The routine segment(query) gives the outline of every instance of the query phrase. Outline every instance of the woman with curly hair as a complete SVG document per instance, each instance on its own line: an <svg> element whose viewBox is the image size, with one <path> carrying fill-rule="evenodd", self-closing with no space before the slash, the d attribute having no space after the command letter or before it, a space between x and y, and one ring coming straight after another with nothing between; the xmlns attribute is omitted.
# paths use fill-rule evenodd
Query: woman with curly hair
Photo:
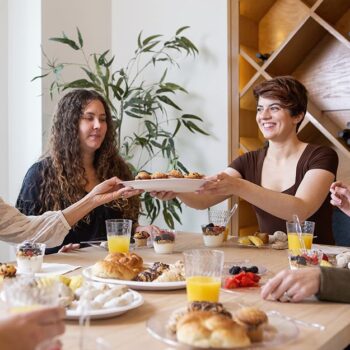
<svg viewBox="0 0 350 350"><path fill-rule="evenodd" d="M105 100L96 91L81 89L77 89L66 94L59 102L54 117L48 154L44 156L28 170L15 206L22 212L28 215L38 215L50 210L60 210L81 199L99 183L114 176L124 180L132 180L132 175L128 166L118 153L116 145L116 132L114 127L110 110ZM105 220L113 218L127 218L133 220L135 230L151 231L152 226L138 227L137 223L140 204L139 198L135 196L127 199L122 197L108 204L98 207L80 221L72 228L61 246L49 250L48 253L56 252L63 246L63 251L78 248L78 243L81 241L106 239Z"/></svg>

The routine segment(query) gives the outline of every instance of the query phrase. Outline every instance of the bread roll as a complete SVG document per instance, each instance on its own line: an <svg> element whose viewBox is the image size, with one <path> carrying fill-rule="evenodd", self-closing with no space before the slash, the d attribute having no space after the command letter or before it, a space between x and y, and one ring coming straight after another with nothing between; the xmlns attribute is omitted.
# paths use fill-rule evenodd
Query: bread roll
<svg viewBox="0 0 350 350"><path fill-rule="evenodd" d="M210 347L221 348L244 347L250 345L250 341L244 328L231 319L224 316L207 311L193 311L186 314L179 319L176 326L176 334L178 341L196 347Z"/></svg>
<svg viewBox="0 0 350 350"><path fill-rule="evenodd" d="M124 280L132 280L137 276L139 272L143 270L143 261L141 257L134 253L111 253L106 256L104 260L98 262L92 266L92 274L98 277L105 278L114 278Z"/></svg>

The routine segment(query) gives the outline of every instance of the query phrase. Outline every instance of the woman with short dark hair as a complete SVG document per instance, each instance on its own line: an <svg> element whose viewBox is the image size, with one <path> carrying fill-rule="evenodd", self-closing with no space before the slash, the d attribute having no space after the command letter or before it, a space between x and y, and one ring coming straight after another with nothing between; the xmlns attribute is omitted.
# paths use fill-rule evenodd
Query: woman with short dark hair
<svg viewBox="0 0 350 350"><path fill-rule="evenodd" d="M316 243L334 244L331 221L332 209L329 200L328 189L335 178L338 165L338 156L330 147L314 145L303 142L298 138L297 130L305 116L307 104L307 90L299 81L289 76L281 76L261 83L254 88L254 93L257 103L256 121L263 136L267 141L267 145L260 149L246 153L234 160L225 171L209 178L198 194L183 193L178 195L179 199L193 208L204 209L216 204L234 195L242 198L253 205L256 213L260 231L272 234L276 231L286 231L286 220L292 220L293 214L297 214L301 221L308 220L316 222L315 233L318 237ZM152 194L165 201L173 197L177 194L161 192Z"/></svg>

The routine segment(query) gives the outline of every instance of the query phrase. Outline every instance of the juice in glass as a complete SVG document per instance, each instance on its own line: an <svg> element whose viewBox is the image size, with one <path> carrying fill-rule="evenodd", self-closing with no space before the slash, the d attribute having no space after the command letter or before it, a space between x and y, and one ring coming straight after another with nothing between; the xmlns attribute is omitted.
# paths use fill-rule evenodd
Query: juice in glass
<svg viewBox="0 0 350 350"><path fill-rule="evenodd" d="M108 236L108 249L110 253L117 253L117 252L121 253L125 253L129 252L130 239L129 236L125 236L119 235L121 236L115 235L113 236Z"/></svg>
<svg viewBox="0 0 350 350"><path fill-rule="evenodd" d="M186 279L187 297L188 301L199 301L218 302L221 283L221 281L216 278L207 276L191 276Z"/></svg>
<svg viewBox="0 0 350 350"><path fill-rule="evenodd" d="M297 233L295 232L288 232L288 248L291 250L297 250L302 248L300 244L299 238ZM311 233L303 233L302 236L305 246L306 249L311 249L313 240L313 234Z"/></svg>

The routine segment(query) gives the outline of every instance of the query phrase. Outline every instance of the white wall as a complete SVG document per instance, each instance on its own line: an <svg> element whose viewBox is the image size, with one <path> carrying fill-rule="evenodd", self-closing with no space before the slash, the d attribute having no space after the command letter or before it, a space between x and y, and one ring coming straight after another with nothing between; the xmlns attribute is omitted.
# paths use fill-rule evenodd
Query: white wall
<svg viewBox="0 0 350 350"><path fill-rule="evenodd" d="M0 52L2 53L0 56L0 104L2 110L0 114L1 127L0 130L0 164L2 164L0 175L0 195L4 198L8 198L8 116L7 118L8 110L8 91L7 87L8 81L8 71L7 67L8 61L7 53L8 43L8 31L7 0L0 0Z"/></svg>
<svg viewBox="0 0 350 350"><path fill-rule="evenodd" d="M41 62L41 54L40 50L41 36L41 0L12 0L8 2L8 149L9 187L9 200L12 204L16 201L21 184L24 176L29 167L41 153L41 102L39 97L41 93L41 86L40 81L33 83L30 81L34 75L39 73L39 69Z"/></svg>
<svg viewBox="0 0 350 350"><path fill-rule="evenodd" d="M2 111L1 111L0 152L1 169L0 182L0 195L6 200L13 204L16 200L23 177L28 168L41 152L41 102L38 97L41 92L40 82L33 85L30 81L40 65L41 1L37 0L13 0L9 1L1 0L0 5L0 44L1 54L0 63L1 75L0 90ZM12 259L12 252L5 243L0 245L0 261Z"/></svg>
<svg viewBox="0 0 350 350"><path fill-rule="evenodd" d="M56 58L58 62L72 62L83 63L84 59L81 53L74 50L65 45L50 41L49 38L54 37L61 37L63 32L73 40L77 40L77 33L76 28L78 27L81 32L84 39L84 48L87 54L94 52L101 53L110 48L111 44L111 0L62 0L58 1L42 1L42 44L45 52L49 58ZM43 143L45 149L50 133L52 117L57 102L60 96L55 95L52 101L48 92L51 81L50 79L43 79ZM63 79L73 79L82 77L82 73L75 68L69 69L62 75ZM44 58L41 65L45 66Z"/></svg>
<svg viewBox="0 0 350 350"><path fill-rule="evenodd" d="M183 132L178 139L177 143L181 159L191 170L202 172L206 174L213 174L225 168L227 164L227 75L227 0L176 0L149 0L145 1L135 0L118 0L112 2L112 43L113 51L116 55L118 66L124 66L133 54L136 47L138 33L143 30L143 37L155 34L162 34L166 37L173 35L179 27L188 25L192 27L184 32L196 45L200 52L198 58L181 59L181 69L171 69L168 74L169 80L183 85L191 94L176 100L186 113L190 113L202 116L205 121L205 128L213 135L209 137ZM206 211L198 211L188 208L184 208L182 227L177 227L184 230L199 231L201 223L205 223L207 219ZM153 168L160 165L156 164ZM154 171L158 169L149 169Z"/></svg>

